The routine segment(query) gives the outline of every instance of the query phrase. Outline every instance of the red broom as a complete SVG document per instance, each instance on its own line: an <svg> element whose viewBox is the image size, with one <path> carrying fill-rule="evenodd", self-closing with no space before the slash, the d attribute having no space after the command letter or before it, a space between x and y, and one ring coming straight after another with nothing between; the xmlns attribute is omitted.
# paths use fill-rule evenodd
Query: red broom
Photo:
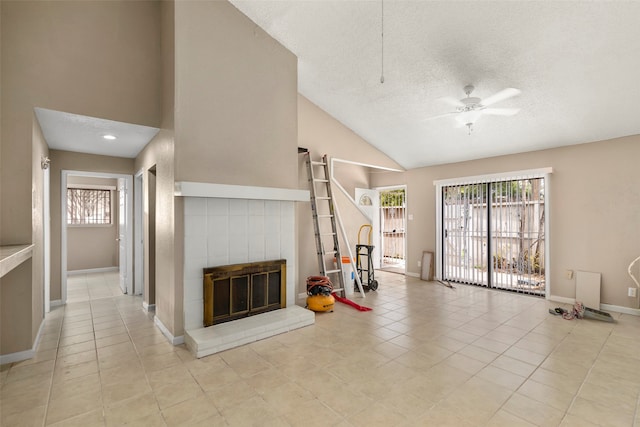
<svg viewBox="0 0 640 427"><path fill-rule="evenodd" d="M338 296L334 291L331 295L338 301L351 306L362 312L370 311L373 309L368 307L362 306L346 298L345 298Z"/></svg>

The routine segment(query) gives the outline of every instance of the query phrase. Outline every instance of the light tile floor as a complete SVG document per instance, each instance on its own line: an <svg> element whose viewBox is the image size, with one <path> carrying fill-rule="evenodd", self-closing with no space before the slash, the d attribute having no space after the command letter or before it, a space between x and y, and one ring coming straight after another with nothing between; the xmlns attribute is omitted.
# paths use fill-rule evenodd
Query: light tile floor
<svg viewBox="0 0 640 427"><path fill-rule="evenodd" d="M378 272L379 290L358 301L375 309L364 313L339 303L332 313L317 313L315 325L197 360L183 346L171 347L153 324L152 317L142 311L140 297L109 296L88 283L105 279L86 276L87 298L56 308L47 317L36 358L0 368L2 426L29 425L113 426L127 424L139 426L495 426L640 426L640 317L616 314L616 324L587 320L566 320L549 314L547 309L558 305L542 299L462 285L452 289L400 275Z"/></svg>

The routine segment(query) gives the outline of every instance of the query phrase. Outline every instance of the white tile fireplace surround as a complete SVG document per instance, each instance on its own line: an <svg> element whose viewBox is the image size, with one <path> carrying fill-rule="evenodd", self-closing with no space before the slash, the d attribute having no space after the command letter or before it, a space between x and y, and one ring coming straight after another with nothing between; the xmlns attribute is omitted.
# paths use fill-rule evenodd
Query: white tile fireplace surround
<svg viewBox="0 0 640 427"><path fill-rule="evenodd" d="M314 324L314 313L295 304L296 296L295 201L309 201L308 191L196 183L178 183L176 194L184 197L184 301L185 343L198 358L301 327ZM286 259L286 308L204 328L203 323L203 268L276 259Z"/></svg>

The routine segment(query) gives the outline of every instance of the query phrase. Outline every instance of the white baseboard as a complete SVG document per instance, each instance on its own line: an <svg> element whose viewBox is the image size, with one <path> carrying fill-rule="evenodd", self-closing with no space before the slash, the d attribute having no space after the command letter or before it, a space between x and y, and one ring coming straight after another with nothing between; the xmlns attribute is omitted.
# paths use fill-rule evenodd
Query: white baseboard
<svg viewBox="0 0 640 427"><path fill-rule="evenodd" d="M146 313L147 312L155 312L156 305L154 304L148 304L147 302L143 301L142 306Z"/></svg>
<svg viewBox="0 0 640 427"><path fill-rule="evenodd" d="M408 272L403 273L407 276L418 278L420 278L420 274L418 273Z"/></svg>
<svg viewBox="0 0 640 427"><path fill-rule="evenodd" d="M28 350L17 352L4 355L0 355L0 365L5 364L18 362L30 359L34 357L42 334L43 327L45 323L44 319L42 319L38 332L33 344L32 348Z"/></svg>
<svg viewBox="0 0 640 427"><path fill-rule="evenodd" d="M639 309L607 304L600 304L599 310L608 311L638 316L640 316L640 309ZM572 305L576 303L575 298L560 297L558 296L550 295L548 300Z"/></svg>
<svg viewBox="0 0 640 427"><path fill-rule="evenodd" d="M64 302L60 299L56 300L54 300L50 301L50 307L55 307L64 305Z"/></svg>
<svg viewBox="0 0 640 427"><path fill-rule="evenodd" d="M34 357L35 353L34 349L33 349L12 353L4 355L0 355L0 365L5 364L17 362L30 359Z"/></svg>
<svg viewBox="0 0 640 427"><path fill-rule="evenodd" d="M631 315L640 316L640 309L631 308L627 307L613 305L607 304L600 304L600 308L601 310L617 312L618 313L628 314Z"/></svg>
<svg viewBox="0 0 640 427"><path fill-rule="evenodd" d="M67 275L69 276L85 274L100 273L108 272L119 271L119 267L115 266L116 267L108 267L89 269L67 271Z"/></svg>
<svg viewBox="0 0 640 427"><path fill-rule="evenodd" d="M184 343L184 335L175 337L166 327L157 316L154 316L154 322L171 344L175 346L179 345Z"/></svg>

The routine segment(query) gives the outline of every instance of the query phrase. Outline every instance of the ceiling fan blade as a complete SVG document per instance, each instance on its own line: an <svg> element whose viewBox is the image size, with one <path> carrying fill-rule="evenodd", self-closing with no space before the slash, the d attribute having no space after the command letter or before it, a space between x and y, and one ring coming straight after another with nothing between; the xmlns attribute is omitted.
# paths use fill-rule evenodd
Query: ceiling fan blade
<svg viewBox="0 0 640 427"><path fill-rule="evenodd" d="M466 105L459 100L455 98L446 96L448 97L442 97L438 99L454 107L463 107Z"/></svg>
<svg viewBox="0 0 640 427"><path fill-rule="evenodd" d="M448 112L450 113L446 113L438 115L425 118L420 121L429 121L435 119L460 114L457 112Z"/></svg>
<svg viewBox="0 0 640 427"><path fill-rule="evenodd" d="M521 91L517 89L513 88L507 88L485 99L481 102L483 106L488 106L493 104L507 99L517 95L521 93Z"/></svg>
<svg viewBox="0 0 640 427"><path fill-rule="evenodd" d="M482 110L483 114L506 116L512 116L518 113L521 110L518 108L486 108Z"/></svg>

